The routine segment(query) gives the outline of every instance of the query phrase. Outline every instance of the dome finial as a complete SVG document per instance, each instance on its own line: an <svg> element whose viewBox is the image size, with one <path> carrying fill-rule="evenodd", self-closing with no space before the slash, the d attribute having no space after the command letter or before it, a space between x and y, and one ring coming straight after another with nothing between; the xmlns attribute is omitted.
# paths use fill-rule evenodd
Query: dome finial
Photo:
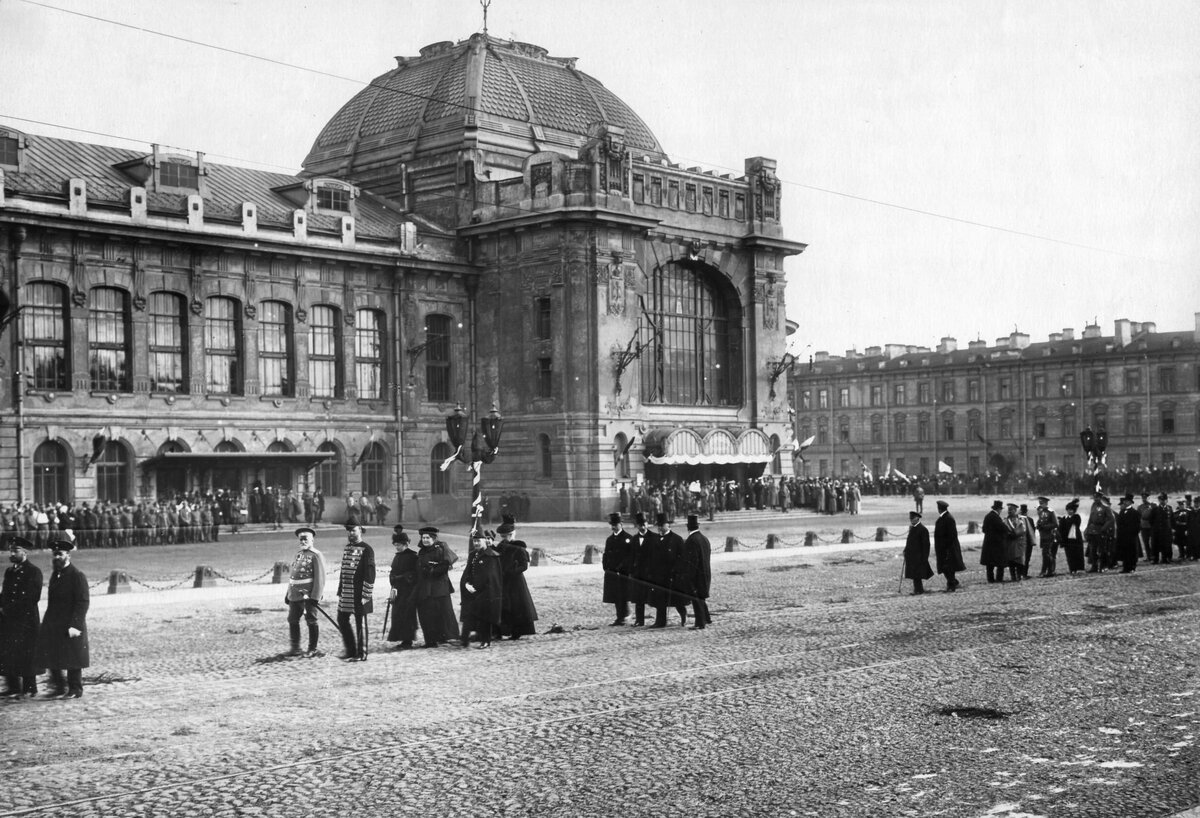
<svg viewBox="0 0 1200 818"><path fill-rule="evenodd" d="M480 0L480 4L483 10L483 32L485 36L488 34L487 15L492 0Z"/></svg>

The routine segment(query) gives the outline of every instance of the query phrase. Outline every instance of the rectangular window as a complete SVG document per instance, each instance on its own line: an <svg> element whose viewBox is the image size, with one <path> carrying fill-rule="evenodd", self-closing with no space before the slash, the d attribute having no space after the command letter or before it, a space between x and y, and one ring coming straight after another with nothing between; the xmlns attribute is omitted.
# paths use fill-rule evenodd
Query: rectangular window
<svg viewBox="0 0 1200 818"><path fill-rule="evenodd" d="M668 181L668 206L672 208L678 209L680 205L679 186L679 182L674 180Z"/></svg>
<svg viewBox="0 0 1200 818"><path fill-rule="evenodd" d="M1034 459L1035 467L1040 473L1045 471L1047 458L1045 454L1037 454Z"/></svg>
<svg viewBox="0 0 1200 818"><path fill-rule="evenodd" d="M882 462L880 458L873 458L871 467L872 471L872 476L875 477L881 476L882 470Z"/></svg>
<svg viewBox="0 0 1200 818"><path fill-rule="evenodd" d="M1073 407L1069 407L1062 415L1062 433L1063 437L1071 438L1075 437L1077 430L1077 426L1075 410Z"/></svg>
<svg viewBox="0 0 1200 818"><path fill-rule="evenodd" d="M926 405L931 402L931 385L927 382L922 382L918 384L918 391L917 404Z"/></svg>
<svg viewBox="0 0 1200 818"><path fill-rule="evenodd" d="M1076 385L1074 373L1066 373L1061 376L1060 389L1062 397L1074 397L1076 393Z"/></svg>
<svg viewBox="0 0 1200 818"><path fill-rule="evenodd" d="M1063 470L1069 474L1074 473L1075 469L1075 456L1072 454L1063 454Z"/></svg>
<svg viewBox="0 0 1200 818"><path fill-rule="evenodd" d="M968 379L968 402L980 402L980 381L977 379Z"/></svg>
<svg viewBox="0 0 1200 818"><path fill-rule="evenodd" d="M1046 437L1046 422L1042 419L1035 419L1033 425L1033 436L1040 439Z"/></svg>
<svg viewBox="0 0 1200 818"><path fill-rule="evenodd" d="M1043 374L1037 374L1032 377L1032 385L1033 397L1038 398L1045 398L1047 394L1046 376Z"/></svg>
<svg viewBox="0 0 1200 818"><path fill-rule="evenodd" d="M1140 394L1142 389L1141 384L1141 370L1137 368L1130 368L1124 370L1123 374L1125 394Z"/></svg>
<svg viewBox="0 0 1200 818"><path fill-rule="evenodd" d="M276 301L265 301L260 304L259 315L259 368L260 390L261 395L290 397L294 395L291 310L288 304Z"/></svg>
<svg viewBox="0 0 1200 818"><path fill-rule="evenodd" d="M194 190L198 188L198 168L188 164L168 161L160 163L159 170L159 186L167 186L185 188Z"/></svg>
<svg viewBox="0 0 1200 818"><path fill-rule="evenodd" d="M723 190L719 191L718 200L718 214L720 217L727 218L729 217L729 192Z"/></svg>
<svg viewBox="0 0 1200 818"><path fill-rule="evenodd" d="M448 402L451 398L451 368L450 317L445 315L428 315L426 321L426 347L425 351L426 361L427 399L432 402Z"/></svg>
<svg viewBox="0 0 1200 818"><path fill-rule="evenodd" d="M829 393L828 389L820 389L818 392L818 409L829 409Z"/></svg>
<svg viewBox="0 0 1200 818"><path fill-rule="evenodd" d="M893 440L896 442L905 442L907 437L906 432L906 421L904 415L896 415L893 420Z"/></svg>
<svg viewBox="0 0 1200 818"><path fill-rule="evenodd" d="M870 388L870 405L874 407L883 406L883 385L872 385Z"/></svg>
<svg viewBox="0 0 1200 818"><path fill-rule="evenodd" d="M1011 377L1003 376L998 379L998 400L1004 401L1012 399L1012 381Z"/></svg>
<svg viewBox="0 0 1200 818"><path fill-rule="evenodd" d="M828 461L825 459L820 459L819 462L819 474L821 478L828 478Z"/></svg>
<svg viewBox="0 0 1200 818"><path fill-rule="evenodd" d="M918 442L926 442L930 440L930 422L928 418L923 417L918 419Z"/></svg>
<svg viewBox="0 0 1200 818"><path fill-rule="evenodd" d="M709 187L704 187L702 190L702 213L705 215L713 215L713 189Z"/></svg>
<svg viewBox="0 0 1200 818"><path fill-rule="evenodd" d="M308 374L311 396L321 398L337 398L342 396L342 385L339 381L339 362L342 358L340 347L341 336L338 325L338 309L328 306L318 305L312 307L309 319L309 343Z"/></svg>
<svg viewBox="0 0 1200 818"><path fill-rule="evenodd" d="M919 473L922 475L926 475L930 473L929 462L929 457L919 457Z"/></svg>
<svg viewBox="0 0 1200 818"><path fill-rule="evenodd" d="M978 414L971 413L973 414L968 414L968 425L967 434L968 440L976 440L978 437L980 432L979 421L980 419Z"/></svg>
<svg viewBox="0 0 1200 818"><path fill-rule="evenodd" d="M644 177L639 174L633 174L633 196L635 203L642 204L645 200L645 192Z"/></svg>
<svg viewBox="0 0 1200 818"><path fill-rule="evenodd" d="M735 195L735 211L734 215L735 219L744 221L746 216L745 211L745 195L740 193Z"/></svg>
<svg viewBox="0 0 1200 818"><path fill-rule="evenodd" d="M1137 407L1128 407L1125 412L1125 434L1129 436L1137 436L1141 434L1142 430L1142 422L1140 409Z"/></svg>
<svg viewBox="0 0 1200 818"><path fill-rule="evenodd" d="M532 190L532 194L534 198L544 198L550 195L552 184L552 163L547 162L533 165L530 170L530 178Z"/></svg>
<svg viewBox="0 0 1200 818"><path fill-rule="evenodd" d="M212 394L242 394L241 359L242 352L239 304L233 299L222 297L209 297L205 304L205 374L206 392Z"/></svg>
<svg viewBox="0 0 1200 818"><path fill-rule="evenodd" d="M187 378L185 372L185 346L187 314L183 306L183 299L174 293L155 292L150 295L148 306L150 316L149 339L149 372L151 393L184 393L187 389Z"/></svg>
<svg viewBox="0 0 1200 818"><path fill-rule="evenodd" d="M552 362L551 358L539 358L537 362L537 379L536 383L537 397L542 398L551 398L553 393L552 390L553 385Z"/></svg>
<svg viewBox="0 0 1200 818"><path fill-rule="evenodd" d="M906 385L902 384L898 384L894 386L893 405L901 406L906 404Z"/></svg>
<svg viewBox="0 0 1200 818"><path fill-rule="evenodd" d="M1093 370L1090 375L1091 395L1096 396L1101 396L1107 394L1108 388L1108 374L1106 370Z"/></svg>
<svg viewBox="0 0 1200 818"><path fill-rule="evenodd" d="M850 406L850 392L849 388L844 387L838 389L838 407L842 408Z"/></svg>
<svg viewBox="0 0 1200 818"><path fill-rule="evenodd" d="M944 403L953 403L955 400L955 382L951 379L944 379L941 383L941 398Z"/></svg>
<svg viewBox="0 0 1200 818"><path fill-rule="evenodd" d="M651 177L651 204L659 206L663 205L663 192L662 179L659 177Z"/></svg>
<svg viewBox="0 0 1200 818"><path fill-rule="evenodd" d="M871 439L871 443L883 443L883 422L881 418L872 416L870 429Z"/></svg>
<svg viewBox="0 0 1200 818"><path fill-rule="evenodd" d="M695 212L697 208L696 186L693 184L685 184L685 209L689 212Z"/></svg>
<svg viewBox="0 0 1200 818"><path fill-rule="evenodd" d="M980 457L976 455L973 455L968 457L968 470L970 476L977 476L980 472Z"/></svg>
<svg viewBox="0 0 1200 818"><path fill-rule="evenodd" d="M907 473L907 469L906 460L904 457L898 457L896 460L896 464L895 469L901 472Z"/></svg>
<svg viewBox="0 0 1200 818"><path fill-rule="evenodd" d="M535 300L534 338L538 340L549 340L551 336L551 299L548 297L538 297Z"/></svg>
<svg viewBox="0 0 1200 818"><path fill-rule="evenodd" d="M1164 367L1159 368L1159 392L1168 393L1176 391L1176 371L1174 367Z"/></svg>
<svg viewBox="0 0 1200 818"><path fill-rule="evenodd" d="M820 445L827 445L829 442L829 435L828 426L823 417L820 423L818 423L817 442Z"/></svg>
<svg viewBox="0 0 1200 818"><path fill-rule="evenodd" d="M804 410L811 410L812 406L812 395L811 390L803 390L801 394L801 408Z"/></svg>
<svg viewBox="0 0 1200 818"><path fill-rule="evenodd" d="M1175 417L1173 408L1163 408L1161 411L1161 430L1162 434L1166 435L1175 433Z"/></svg>
<svg viewBox="0 0 1200 818"><path fill-rule="evenodd" d="M999 420L999 433L1000 437L1006 440L1012 437L1012 417L1008 415L1002 415Z"/></svg>
<svg viewBox="0 0 1200 818"><path fill-rule="evenodd" d="M127 392L131 390L130 354L130 320L128 310L128 295L124 291L106 287L97 287L92 290L88 324L89 330L89 361L91 389L96 390Z"/></svg>
<svg viewBox="0 0 1200 818"><path fill-rule="evenodd" d="M349 212L349 196L346 190L338 187L322 186L317 189L317 204L320 209L342 212Z"/></svg>
<svg viewBox="0 0 1200 818"><path fill-rule="evenodd" d="M13 167L17 167L19 163L19 140L11 137L0 137L0 165L5 165Z"/></svg>
<svg viewBox="0 0 1200 818"><path fill-rule="evenodd" d="M64 391L70 389L68 348L69 328L65 288L49 283L36 282L25 285L26 301L21 314L25 347L30 350L32 379L31 385L37 389Z"/></svg>
<svg viewBox="0 0 1200 818"><path fill-rule="evenodd" d="M849 464L847 459L842 459L840 462L840 475L844 476L849 474Z"/></svg>
<svg viewBox="0 0 1200 818"><path fill-rule="evenodd" d="M841 442L849 442L850 438L849 420L844 418L839 421L838 437Z"/></svg>
<svg viewBox="0 0 1200 818"><path fill-rule="evenodd" d="M943 417L942 424L943 440L948 441L953 441L955 438L955 421L953 417Z"/></svg>

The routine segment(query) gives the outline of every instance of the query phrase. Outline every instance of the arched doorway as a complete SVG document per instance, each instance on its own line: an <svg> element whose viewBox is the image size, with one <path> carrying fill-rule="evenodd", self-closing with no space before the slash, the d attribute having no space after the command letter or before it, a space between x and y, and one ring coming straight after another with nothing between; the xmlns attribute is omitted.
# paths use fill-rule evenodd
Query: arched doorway
<svg viewBox="0 0 1200 818"><path fill-rule="evenodd" d="M235 496L240 494L243 490L243 477L241 469L234 467L219 467L212 470L212 488L214 492L222 489L227 493ZM215 453L232 453L240 451L239 447L233 441L220 441L214 448Z"/></svg>
<svg viewBox="0 0 1200 818"><path fill-rule="evenodd" d="M156 493L159 500L170 500L187 493L187 468L181 465L159 467L156 473ZM180 453L188 451L186 447L177 440L169 440L158 449L159 456L169 453Z"/></svg>
<svg viewBox="0 0 1200 818"><path fill-rule="evenodd" d="M34 473L34 502L41 505L55 503L70 503L69 488L70 469L67 454L63 446L55 441L45 441L35 450L33 459Z"/></svg>

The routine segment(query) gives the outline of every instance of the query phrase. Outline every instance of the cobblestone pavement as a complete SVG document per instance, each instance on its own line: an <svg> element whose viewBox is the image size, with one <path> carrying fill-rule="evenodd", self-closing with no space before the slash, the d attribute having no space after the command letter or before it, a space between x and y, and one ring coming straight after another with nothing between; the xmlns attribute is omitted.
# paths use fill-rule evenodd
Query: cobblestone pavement
<svg viewBox="0 0 1200 818"><path fill-rule="evenodd" d="M1110 573L987 585L978 566L978 538L967 538L965 589L916 597L899 593L900 546L874 544L714 554L713 627L700 632L681 628L674 612L667 630L610 626L612 607L599 604L599 566L551 565L527 574L540 614L539 635L483 650L452 648L390 652L379 640L384 596L371 619L374 652L366 663L340 663L336 635L323 621L324 658L278 659L287 642L280 586L247 586L94 597L90 623L93 663L80 701L10 701L0 705L0 816L280 816L381 815L512 816L1113 816L1171 816L1200 804L1200 565L1142 566L1132 575Z"/></svg>

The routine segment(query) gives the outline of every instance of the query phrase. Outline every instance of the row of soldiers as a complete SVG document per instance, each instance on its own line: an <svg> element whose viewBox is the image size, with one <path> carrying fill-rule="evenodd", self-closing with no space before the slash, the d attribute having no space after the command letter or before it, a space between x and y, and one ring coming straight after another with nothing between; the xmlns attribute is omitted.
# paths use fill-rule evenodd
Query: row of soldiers
<svg viewBox="0 0 1200 818"><path fill-rule="evenodd" d="M606 541L602 558L603 580L603 602L614 606L616 617L611 626L626 625L632 603L635 627L645 626L646 605L655 609L655 616L651 628L666 628L668 607L673 607L679 615L681 626L686 624L688 603L693 607L693 629L703 629L712 622L707 605L711 584L711 544L699 528L698 514L688 514L686 521L689 536L685 539L671 529L670 519L664 511L656 514L656 531L649 528L645 514L639 511L634 514L635 533L624 530L620 513L611 514L609 520L611 532Z"/></svg>

